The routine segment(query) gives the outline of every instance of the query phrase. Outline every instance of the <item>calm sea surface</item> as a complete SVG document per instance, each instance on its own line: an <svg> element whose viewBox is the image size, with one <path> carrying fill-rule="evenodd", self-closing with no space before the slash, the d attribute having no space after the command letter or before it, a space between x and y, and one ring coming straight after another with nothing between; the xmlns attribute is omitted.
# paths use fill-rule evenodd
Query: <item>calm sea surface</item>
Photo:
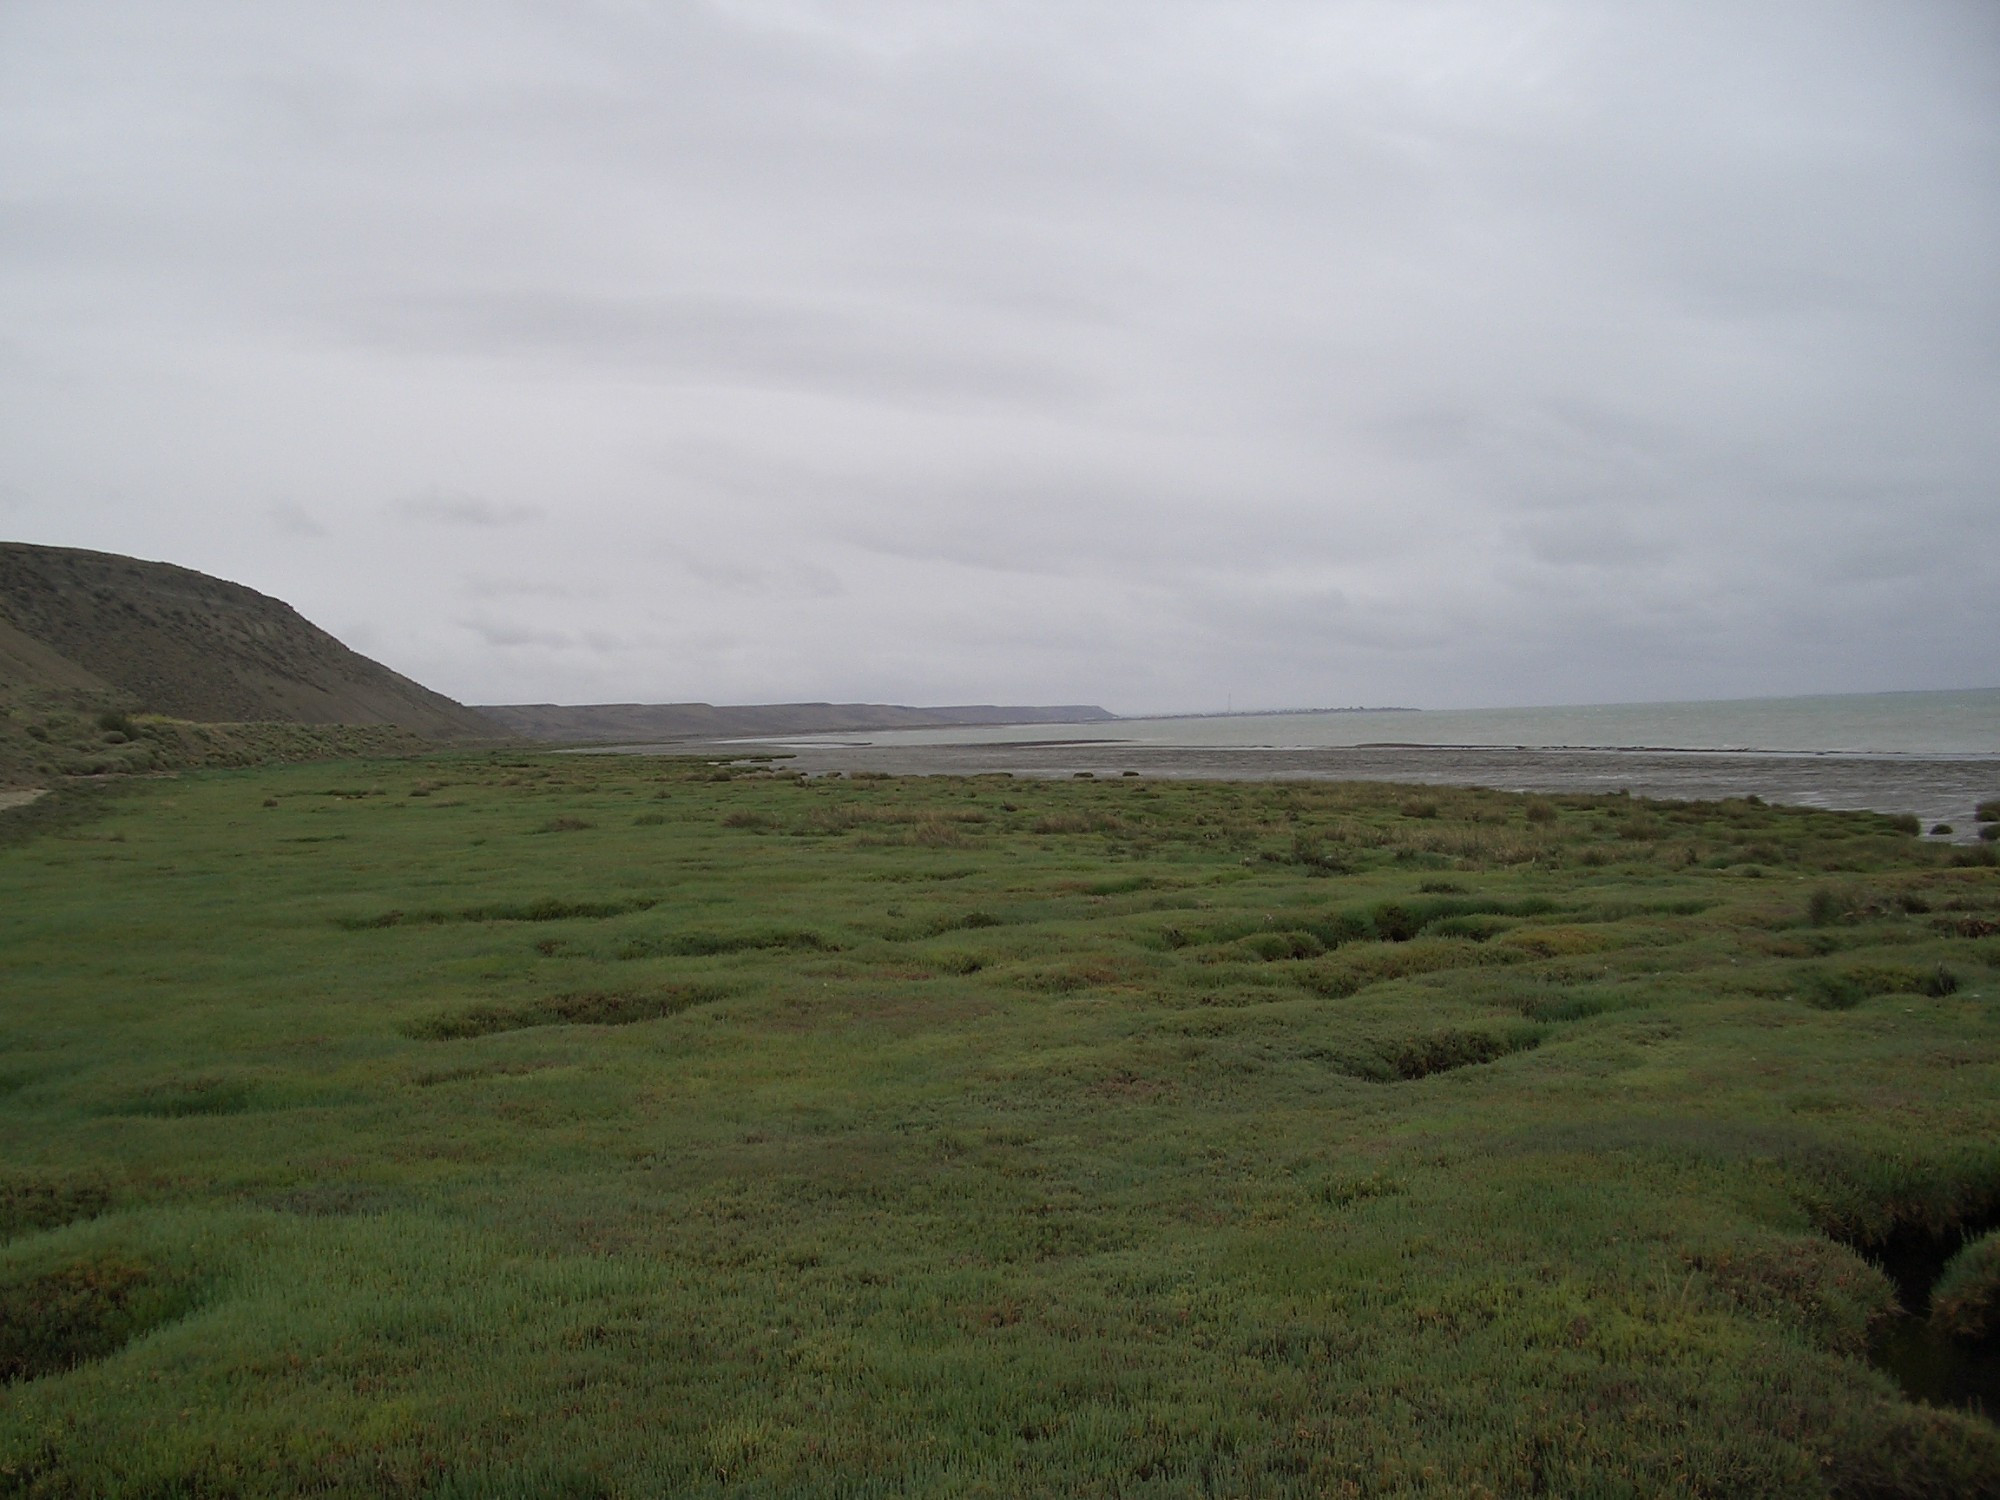
<svg viewBox="0 0 2000 1500"><path fill-rule="evenodd" d="M1466 710L1378 711L1130 719L1079 725L1032 725L891 731L800 738L796 743L896 746L1030 743L1069 740L1212 749L1294 750L1372 745L1399 745L1750 751L1957 757L2000 756L2000 688L1970 691L1893 693L1672 703Z"/></svg>

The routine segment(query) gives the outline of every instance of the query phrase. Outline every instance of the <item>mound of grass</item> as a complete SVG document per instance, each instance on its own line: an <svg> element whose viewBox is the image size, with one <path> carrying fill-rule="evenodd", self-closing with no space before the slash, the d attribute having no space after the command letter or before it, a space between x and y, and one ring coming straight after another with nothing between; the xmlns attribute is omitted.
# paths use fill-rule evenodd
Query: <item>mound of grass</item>
<svg viewBox="0 0 2000 1500"><path fill-rule="evenodd" d="M180 1316L192 1302L185 1279L142 1257L102 1254L27 1273L0 1269L0 1386L44 1378L107 1356L147 1330Z"/></svg>
<svg viewBox="0 0 2000 1500"><path fill-rule="evenodd" d="M1971 1344L2000 1344L2000 1229L1968 1243L1948 1264L1932 1292L1931 1323L1950 1336Z"/></svg>

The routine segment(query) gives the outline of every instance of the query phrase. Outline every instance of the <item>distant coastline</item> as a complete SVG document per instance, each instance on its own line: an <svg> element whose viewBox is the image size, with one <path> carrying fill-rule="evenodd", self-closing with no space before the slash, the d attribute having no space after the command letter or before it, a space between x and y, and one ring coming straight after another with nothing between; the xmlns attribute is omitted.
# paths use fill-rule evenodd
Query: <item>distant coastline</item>
<svg viewBox="0 0 2000 1500"><path fill-rule="evenodd" d="M1305 707L1290 708L1205 711L1114 716L1115 721L1147 722L1244 718L1262 718L1375 713L1418 713L1423 711L1412 706L1379 706Z"/></svg>

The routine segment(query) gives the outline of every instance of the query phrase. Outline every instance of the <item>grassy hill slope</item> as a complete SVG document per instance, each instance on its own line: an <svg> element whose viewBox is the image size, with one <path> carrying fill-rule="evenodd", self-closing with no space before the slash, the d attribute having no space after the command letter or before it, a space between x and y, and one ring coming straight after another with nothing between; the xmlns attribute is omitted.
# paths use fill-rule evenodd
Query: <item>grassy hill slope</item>
<svg viewBox="0 0 2000 1500"><path fill-rule="evenodd" d="M497 728L481 715L349 649L284 603L249 588L178 566L86 550L6 543L0 554L0 686L124 694L135 709L191 721L393 726L430 739L493 738Z"/></svg>
<svg viewBox="0 0 2000 1500"><path fill-rule="evenodd" d="M0 618L0 682L17 689L47 690L60 693L116 696L116 691L107 682Z"/></svg>

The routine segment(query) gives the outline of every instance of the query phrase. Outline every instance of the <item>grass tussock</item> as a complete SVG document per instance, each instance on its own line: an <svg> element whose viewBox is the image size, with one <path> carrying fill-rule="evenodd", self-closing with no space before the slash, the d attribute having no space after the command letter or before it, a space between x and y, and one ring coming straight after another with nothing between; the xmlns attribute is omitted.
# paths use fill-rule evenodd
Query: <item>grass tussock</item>
<svg viewBox="0 0 2000 1500"><path fill-rule="evenodd" d="M1933 1292L1930 1315L1931 1322L1954 1339L1971 1345L2000 1346L2000 1229L1977 1238L1960 1250L1946 1267Z"/></svg>

